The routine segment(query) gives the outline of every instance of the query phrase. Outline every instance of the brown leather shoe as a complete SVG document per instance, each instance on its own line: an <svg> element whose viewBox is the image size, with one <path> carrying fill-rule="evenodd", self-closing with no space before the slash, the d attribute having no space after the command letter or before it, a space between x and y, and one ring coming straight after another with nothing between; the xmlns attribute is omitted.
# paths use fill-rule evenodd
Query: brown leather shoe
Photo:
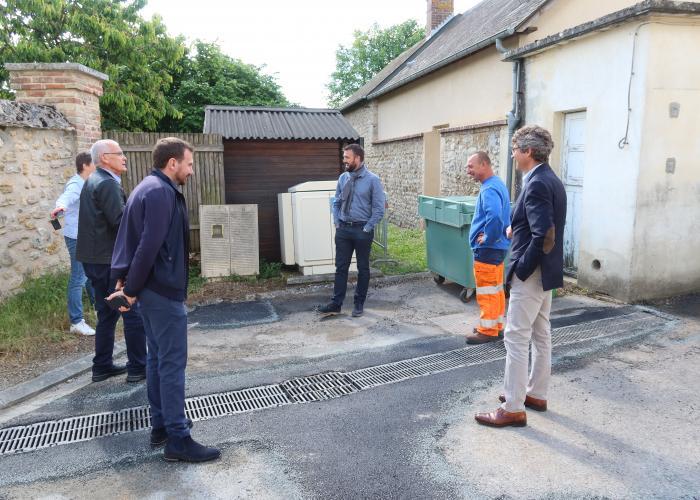
<svg viewBox="0 0 700 500"><path fill-rule="evenodd" d="M526 426L527 422L526 412L508 412L499 407L496 411L488 413L477 413L475 416L475 420L480 424L493 427L504 427L509 426L522 427Z"/></svg>
<svg viewBox="0 0 700 500"><path fill-rule="evenodd" d="M536 411L543 412L547 410L547 402L546 400L534 398L526 395L525 402L525 406ZM498 399L501 403L505 402L505 395L501 394Z"/></svg>
<svg viewBox="0 0 700 500"><path fill-rule="evenodd" d="M466 344L482 344L496 341L500 340L498 336L485 335L481 333L475 328L473 334L466 336Z"/></svg>

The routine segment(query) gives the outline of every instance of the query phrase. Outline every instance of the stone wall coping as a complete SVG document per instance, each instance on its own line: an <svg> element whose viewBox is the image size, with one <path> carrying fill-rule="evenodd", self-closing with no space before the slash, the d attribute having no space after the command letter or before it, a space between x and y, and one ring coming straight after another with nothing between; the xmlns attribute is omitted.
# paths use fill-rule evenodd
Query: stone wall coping
<svg viewBox="0 0 700 500"><path fill-rule="evenodd" d="M386 144L387 143L404 141L413 139L422 138L424 134L422 133L413 134L404 136L397 137L372 141L372 145Z"/></svg>
<svg viewBox="0 0 700 500"><path fill-rule="evenodd" d="M65 116L61 113L52 105L37 104L4 100L0 100L0 125L8 127L21 127L68 130L73 128Z"/></svg>
<svg viewBox="0 0 700 500"><path fill-rule="evenodd" d="M9 71L75 71L80 73L84 73L97 79L103 81L109 80L108 75L78 63L5 63L4 68Z"/></svg>
<svg viewBox="0 0 700 500"><path fill-rule="evenodd" d="M475 124L463 126L440 129L440 134L454 133L485 128L488 128L507 125L507 120L495 120L497 121L486 122Z"/></svg>

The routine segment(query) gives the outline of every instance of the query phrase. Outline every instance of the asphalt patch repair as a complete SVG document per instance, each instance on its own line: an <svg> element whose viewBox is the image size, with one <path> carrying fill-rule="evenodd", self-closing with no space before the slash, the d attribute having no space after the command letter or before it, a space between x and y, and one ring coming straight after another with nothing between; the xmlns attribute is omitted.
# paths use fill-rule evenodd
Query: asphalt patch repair
<svg viewBox="0 0 700 500"><path fill-rule="evenodd" d="M239 328L259 324L272 323L280 320L279 316L273 305L268 301L249 301L236 303L224 302L202 306L198 306L188 314L188 327L204 329L224 329Z"/></svg>
<svg viewBox="0 0 700 500"><path fill-rule="evenodd" d="M462 348L344 372L330 372L300 377L277 384L186 398L186 414L194 421L203 420L291 404L315 402L339 397L380 386L506 358L503 341ZM0 455L28 452L57 445L73 443L150 428L150 414L147 405L110 412L104 412L0 429ZM557 352L560 347L607 337L619 341L628 340L653 331L662 331L676 323L676 318L649 309L633 307L627 309L627 313L606 318L590 319L554 329L552 333L553 347Z"/></svg>

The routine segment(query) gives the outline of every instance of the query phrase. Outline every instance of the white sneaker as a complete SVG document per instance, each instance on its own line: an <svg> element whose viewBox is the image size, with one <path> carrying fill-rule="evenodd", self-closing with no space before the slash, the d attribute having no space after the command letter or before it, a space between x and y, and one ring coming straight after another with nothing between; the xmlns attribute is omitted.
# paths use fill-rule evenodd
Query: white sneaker
<svg viewBox="0 0 700 500"><path fill-rule="evenodd" d="M95 330L88 325L83 319L79 322L71 325L70 329L70 333L75 333L87 336L91 336L95 335Z"/></svg>

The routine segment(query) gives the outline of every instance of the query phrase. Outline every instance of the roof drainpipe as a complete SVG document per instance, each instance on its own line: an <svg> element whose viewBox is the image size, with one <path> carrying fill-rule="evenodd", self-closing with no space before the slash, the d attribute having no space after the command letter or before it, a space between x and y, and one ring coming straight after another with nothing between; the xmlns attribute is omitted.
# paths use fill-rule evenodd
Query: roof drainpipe
<svg viewBox="0 0 700 500"><path fill-rule="evenodd" d="M524 67L522 59L518 59L513 62L512 93L512 108L507 115L508 136L507 173L506 183L510 197L513 199L513 175L512 138L522 119L523 96L522 87L522 83L524 79ZM508 32L505 36L495 39L496 49L502 54L508 51L502 44L502 39L513 34Z"/></svg>

